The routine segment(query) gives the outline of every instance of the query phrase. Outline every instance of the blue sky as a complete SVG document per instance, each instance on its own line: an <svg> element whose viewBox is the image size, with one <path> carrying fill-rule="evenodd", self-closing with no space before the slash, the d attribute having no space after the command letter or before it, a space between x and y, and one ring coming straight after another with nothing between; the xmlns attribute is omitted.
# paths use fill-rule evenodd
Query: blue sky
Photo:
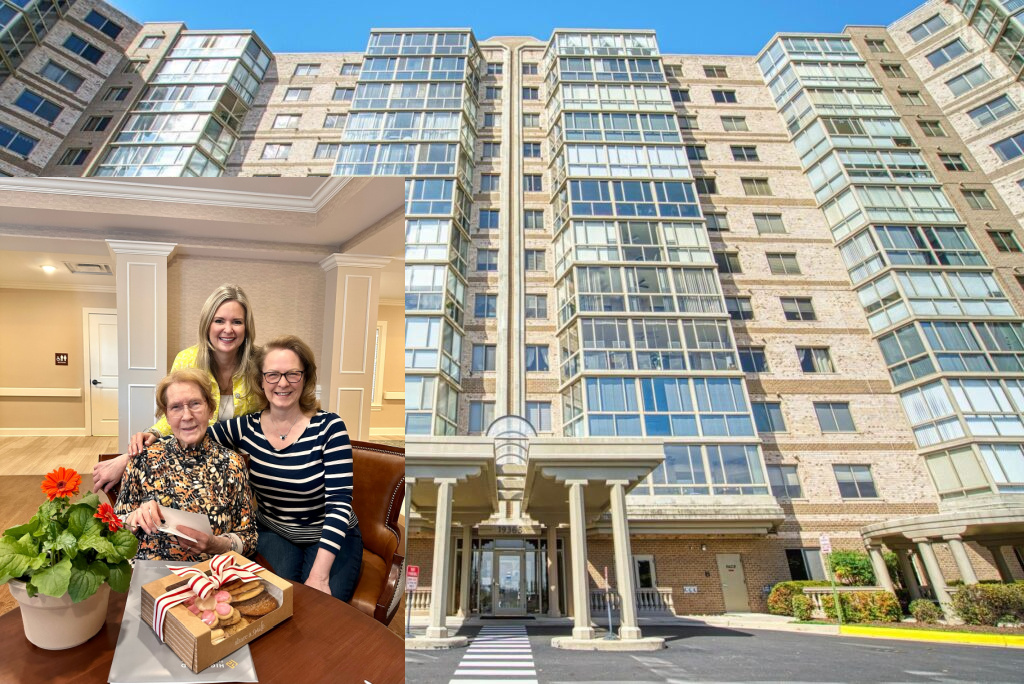
<svg viewBox="0 0 1024 684"><path fill-rule="evenodd" d="M228 2L216 0L107 0L139 21L183 21L192 29L253 28L274 52L344 52L365 50L369 28L438 26L471 27L479 39L499 35L530 35L547 40L553 28L649 28L657 31L662 52L704 54L756 54L775 32L840 32L845 25L887 25L921 4L921 0L857 0L851 3L834 0L734 0L730 1L594 0L479 0L455 3L397 0L313 0Z"/></svg>

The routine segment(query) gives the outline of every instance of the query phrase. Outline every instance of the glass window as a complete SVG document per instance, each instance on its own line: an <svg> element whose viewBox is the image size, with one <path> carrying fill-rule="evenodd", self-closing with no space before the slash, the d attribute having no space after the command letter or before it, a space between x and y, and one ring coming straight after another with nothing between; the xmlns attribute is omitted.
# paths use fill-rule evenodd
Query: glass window
<svg viewBox="0 0 1024 684"><path fill-rule="evenodd" d="M526 371L531 372L544 372L549 371L549 345L534 345L528 344L526 347Z"/></svg>
<svg viewBox="0 0 1024 684"><path fill-rule="evenodd" d="M787 232L780 214L759 214L755 213L753 216L756 229L759 234L779 234Z"/></svg>
<svg viewBox="0 0 1024 684"><path fill-rule="evenodd" d="M727 231L729 230L728 216L726 213L710 212L706 212L705 217L707 230L716 232Z"/></svg>
<svg viewBox="0 0 1024 684"><path fill-rule="evenodd" d="M163 36L153 35L143 37L139 44L139 49L152 49L158 47L163 41Z"/></svg>
<svg viewBox="0 0 1024 684"><path fill-rule="evenodd" d="M899 95L905 104L912 106L923 106L926 104L924 99L919 91L908 91L900 90Z"/></svg>
<svg viewBox="0 0 1024 684"><path fill-rule="evenodd" d="M75 74L66 68L50 60L43 68L40 72L41 76L75 93L84 82L84 78Z"/></svg>
<svg viewBox="0 0 1024 684"><path fill-rule="evenodd" d="M301 118L301 114L280 114L275 117L272 127L274 129L297 129Z"/></svg>
<svg viewBox="0 0 1024 684"><path fill-rule="evenodd" d="M347 118L347 114L326 114L323 128L332 129L341 129L345 127Z"/></svg>
<svg viewBox="0 0 1024 684"><path fill-rule="evenodd" d="M721 252L715 251L713 255L720 273L741 273L742 269L737 252Z"/></svg>
<svg viewBox="0 0 1024 684"><path fill-rule="evenodd" d="M483 142L481 159L488 159L497 158L500 154L500 143L496 142Z"/></svg>
<svg viewBox="0 0 1024 684"><path fill-rule="evenodd" d="M525 253L525 270L528 272L541 272L546 269L545 250L541 249L527 249Z"/></svg>
<svg viewBox="0 0 1024 684"><path fill-rule="evenodd" d="M523 154L524 158L541 158L541 146L539 142L523 142Z"/></svg>
<svg viewBox="0 0 1024 684"><path fill-rule="evenodd" d="M835 369L830 356L829 348L825 347L796 347L796 349L801 369L805 373L834 373Z"/></svg>
<svg viewBox="0 0 1024 684"><path fill-rule="evenodd" d="M734 161L747 162L755 162L759 161L757 150L755 146L730 146L730 150Z"/></svg>
<svg viewBox="0 0 1024 684"><path fill-rule="evenodd" d="M547 318L547 296L543 294L525 294L525 315L526 319L540 319Z"/></svg>
<svg viewBox="0 0 1024 684"><path fill-rule="evenodd" d="M337 157L340 147L340 143L318 143L315 148L314 153L314 159L334 159Z"/></svg>
<svg viewBox="0 0 1024 684"><path fill-rule="evenodd" d="M705 177L698 177L694 179L695 189L698 195L712 195L717 194L717 184L715 178Z"/></svg>
<svg viewBox="0 0 1024 684"><path fill-rule="evenodd" d="M320 64L297 64L294 71L294 76L317 76L320 72Z"/></svg>
<svg viewBox="0 0 1024 684"><path fill-rule="evenodd" d="M5 124L0 123L0 146L9 150L23 157L27 157L39 142L39 140L25 134Z"/></svg>
<svg viewBox="0 0 1024 684"><path fill-rule="evenodd" d="M978 107L969 110L968 114L978 127L983 127L996 121L1019 110L1011 98L1007 95L1002 95Z"/></svg>
<svg viewBox="0 0 1024 684"><path fill-rule="evenodd" d="M946 135L944 129L939 121L931 120L923 120L918 122L918 124L925 136L930 137L945 137Z"/></svg>
<svg viewBox="0 0 1024 684"><path fill-rule="evenodd" d="M491 294L478 294L475 295L474 306L474 316L479 319L496 317L497 295Z"/></svg>
<svg viewBox="0 0 1024 684"><path fill-rule="evenodd" d="M496 366L496 345L480 344L474 344L472 348L472 371L477 372L490 371L494 371Z"/></svg>
<svg viewBox="0 0 1024 684"><path fill-rule="evenodd" d="M995 230L987 232L999 252L1022 252L1021 247L1019 243L1011 230Z"/></svg>
<svg viewBox="0 0 1024 684"><path fill-rule="evenodd" d="M309 100L311 93L311 88L287 88L284 97L284 101L305 101Z"/></svg>
<svg viewBox="0 0 1024 684"><path fill-rule="evenodd" d="M542 183L542 176L539 174L527 174L523 176L523 186L524 192L540 192L543 190Z"/></svg>
<svg viewBox="0 0 1024 684"><path fill-rule="evenodd" d="M540 115L535 113L524 113L522 116L522 124L524 128L540 128Z"/></svg>
<svg viewBox="0 0 1024 684"><path fill-rule="evenodd" d="M497 229L499 225L500 211L496 209L481 209L479 212L479 228L482 230L488 230Z"/></svg>
<svg viewBox="0 0 1024 684"><path fill-rule="evenodd" d="M345 76L358 75L360 69L360 65L355 63L347 63L341 65L340 71L340 75Z"/></svg>
<svg viewBox="0 0 1024 684"><path fill-rule="evenodd" d="M97 64L103 56L104 52L76 34L72 33L64 40L63 47L73 53L82 57L93 64Z"/></svg>
<svg viewBox="0 0 1024 684"><path fill-rule="evenodd" d="M793 465L766 465L767 472L772 495L778 498L802 498L802 493L797 471L797 466Z"/></svg>
<svg viewBox="0 0 1024 684"><path fill-rule="evenodd" d="M801 273L795 253L767 253L766 256L771 273L777 275L795 275Z"/></svg>
<svg viewBox="0 0 1024 684"><path fill-rule="evenodd" d="M842 432L852 432L856 431L848 403L832 402L815 402L814 407L820 429L823 433Z"/></svg>
<svg viewBox="0 0 1024 684"><path fill-rule="evenodd" d="M890 53L891 51L884 39L866 39L866 44L870 52L875 53Z"/></svg>
<svg viewBox="0 0 1024 684"><path fill-rule="evenodd" d="M873 498L877 497L875 486L871 474L869 465L854 465L834 464L833 468L842 498Z"/></svg>
<svg viewBox="0 0 1024 684"><path fill-rule="evenodd" d="M715 65L705 65L703 68L705 76L708 78L727 78L727 69L725 66Z"/></svg>
<svg viewBox="0 0 1024 684"><path fill-rule="evenodd" d="M526 419L535 429L539 433L548 433L552 431L551 418L551 402L533 401L526 401Z"/></svg>
<svg viewBox="0 0 1024 684"><path fill-rule="evenodd" d="M498 191L499 188L500 174L482 174L480 182L480 192L493 192Z"/></svg>
<svg viewBox="0 0 1024 684"><path fill-rule="evenodd" d="M105 131L112 119L112 116L90 116L82 127L82 131L95 131L100 132Z"/></svg>
<svg viewBox="0 0 1024 684"><path fill-rule="evenodd" d="M700 161L708 159L707 153L705 145L686 145L685 148L688 159L692 161Z"/></svg>
<svg viewBox="0 0 1024 684"><path fill-rule="evenodd" d="M797 321L812 321L817 320L813 307L811 298L784 297L780 299L786 320Z"/></svg>
<svg viewBox="0 0 1024 684"><path fill-rule="evenodd" d="M538 75L538 63L532 63L522 62L522 75Z"/></svg>
<svg viewBox="0 0 1024 684"><path fill-rule="evenodd" d="M765 372L769 371L764 347L746 347L742 346L737 348L739 356L741 368L745 373L756 373Z"/></svg>
<svg viewBox="0 0 1024 684"><path fill-rule="evenodd" d="M539 100L539 88L535 87L530 87L526 86L522 88L522 100Z"/></svg>
<svg viewBox="0 0 1024 684"><path fill-rule="evenodd" d="M716 103L737 103L736 92L732 90L717 90L715 89L711 91L712 93L713 101Z"/></svg>
<svg viewBox="0 0 1024 684"><path fill-rule="evenodd" d="M752 401L751 406L756 428L758 432L772 433L775 432L785 432L786 428L781 409L781 402Z"/></svg>
<svg viewBox="0 0 1024 684"><path fill-rule="evenodd" d="M91 149L85 148L72 148L65 151L58 162L58 165L73 166L83 165Z"/></svg>
<svg viewBox="0 0 1024 684"><path fill-rule="evenodd" d="M264 147L261 159L276 159L283 160L288 158L291 148L291 143L267 143Z"/></svg>
<svg viewBox="0 0 1024 684"><path fill-rule="evenodd" d="M476 271L498 271L498 250L494 249L479 249L477 252Z"/></svg>
<svg viewBox="0 0 1024 684"><path fill-rule="evenodd" d="M531 230L545 230L544 221L544 210L528 209L524 211L524 229Z"/></svg>
<svg viewBox="0 0 1024 684"><path fill-rule="evenodd" d="M958 172L965 172L970 170L962 155L958 153L940 153L938 156L945 169L949 171Z"/></svg>
<svg viewBox="0 0 1024 684"><path fill-rule="evenodd" d="M690 94L688 89L682 89L674 88L670 90L671 100L676 103L681 103L690 102Z"/></svg>
<svg viewBox="0 0 1024 684"><path fill-rule="evenodd" d="M767 178L741 178L741 182L745 195L750 196L769 196L772 194Z"/></svg>
<svg viewBox="0 0 1024 684"><path fill-rule="evenodd" d="M20 108L43 119L49 123L53 124L64 109L58 105L31 91L26 89L19 95L14 104Z"/></svg>
<svg viewBox="0 0 1024 684"><path fill-rule="evenodd" d="M748 129L745 116L722 116L721 119L724 131L748 131Z"/></svg>
<svg viewBox="0 0 1024 684"><path fill-rule="evenodd" d="M680 115L678 118L679 128L682 130L694 130L698 129L697 115Z"/></svg>
<svg viewBox="0 0 1024 684"><path fill-rule="evenodd" d="M883 63L882 65L883 73L890 78L905 78L906 76L904 70L900 64Z"/></svg>
<svg viewBox="0 0 1024 684"><path fill-rule="evenodd" d="M339 87L334 90L332 98L335 101L350 102L353 98L355 89L351 87Z"/></svg>
<svg viewBox="0 0 1024 684"><path fill-rule="evenodd" d="M955 97L959 97L978 86L991 80L992 76L983 65L979 65L945 82L947 86Z"/></svg>
<svg viewBox="0 0 1024 684"><path fill-rule="evenodd" d="M731 297L727 296L724 298L727 312L733 320L750 320L754 318L750 297Z"/></svg>
<svg viewBox="0 0 1024 684"><path fill-rule="evenodd" d="M116 40L124 28L95 10L90 10L85 18L85 22L97 29L112 39Z"/></svg>
<svg viewBox="0 0 1024 684"><path fill-rule="evenodd" d="M491 401L470 401L469 424L469 434L483 434L494 420L494 414L495 402Z"/></svg>
<svg viewBox="0 0 1024 684"><path fill-rule="evenodd" d="M1002 161L1009 161L1021 156L1024 152L1024 131L1023 131L992 144L991 147Z"/></svg>
<svg viewBox="0 0 1024 684"><path fill-rule="evenodd" d="M927 20L909 30L909 35L915 42L919 42L948 25L940 15L936 14Z"/></svg>
<svg viewBox="0 0 1024 684"><path fill-rule="evenodd" d="M994 210L994 206L988 197L986 191L982 189L962 189L961 191L967 203L972 209L979 210Z"/></svg>
<svg viewBox="0 0 1024 684"><path fill-rule="evenodd" d="M965 45L960 39L957 39L927 54L926 58L934 68L938 68L958 57L967 53L968 51Z"/></svg>

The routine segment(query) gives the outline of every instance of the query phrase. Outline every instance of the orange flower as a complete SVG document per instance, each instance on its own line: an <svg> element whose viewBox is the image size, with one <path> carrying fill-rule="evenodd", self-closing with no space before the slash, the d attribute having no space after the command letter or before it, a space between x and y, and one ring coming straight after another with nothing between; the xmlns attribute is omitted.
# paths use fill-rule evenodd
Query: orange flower
<svg viewBox="0 0 1024 684"><path fill-rule="evenodd" d="M102 503L93 517L97 518L108 525L109 531L114 532L124 525L114 511L112 506L108 503Z"/></svg>
<svg viewBox="0 0 1024 684"><path fill-rule="evenodd" d="M50 501L58 497L69 498L78 493L81 480L81 476L73 469L67 469L61 466L45 476L41 486L42 491L47 494Z"/></svg>

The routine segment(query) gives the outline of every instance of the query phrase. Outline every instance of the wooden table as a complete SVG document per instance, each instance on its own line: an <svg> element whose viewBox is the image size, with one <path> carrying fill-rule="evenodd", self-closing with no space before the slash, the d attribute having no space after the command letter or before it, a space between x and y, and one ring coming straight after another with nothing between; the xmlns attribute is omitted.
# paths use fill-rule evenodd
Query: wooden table
<svg viewBox="0 0 1024 684"><path fill-rule="evenodd" d="M380 623L347 604L319 591L298 583L293 583L293 616L249 644L260 683L304 684L318 682L346 682L380 684L405 682L404 641ZM19 609L0 616L0 683L56 683L60 682L107 683L127 596L111 592L106 621L98 634L84 644L67 650L53 651L38 648L25 638Z"/></svg>

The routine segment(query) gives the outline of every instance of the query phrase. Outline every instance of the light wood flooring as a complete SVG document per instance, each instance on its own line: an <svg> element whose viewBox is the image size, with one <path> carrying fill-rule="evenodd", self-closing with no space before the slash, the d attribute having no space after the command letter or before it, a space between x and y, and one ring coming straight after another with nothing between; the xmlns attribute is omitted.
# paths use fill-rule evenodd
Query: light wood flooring
<svg viewBox="0 0 1024 684"><path fill-rule="evenodd" d="M118 452L116 437L0 437L0 530L29 521L45 498L40 487L43 476L58 467L73 468L82 476L81 492L90 491L92 486L91 468L101 454ZM6 584L0 587L0 616L17 606ZM404 636L405 597L389 628L399 636Z"/></svg>

